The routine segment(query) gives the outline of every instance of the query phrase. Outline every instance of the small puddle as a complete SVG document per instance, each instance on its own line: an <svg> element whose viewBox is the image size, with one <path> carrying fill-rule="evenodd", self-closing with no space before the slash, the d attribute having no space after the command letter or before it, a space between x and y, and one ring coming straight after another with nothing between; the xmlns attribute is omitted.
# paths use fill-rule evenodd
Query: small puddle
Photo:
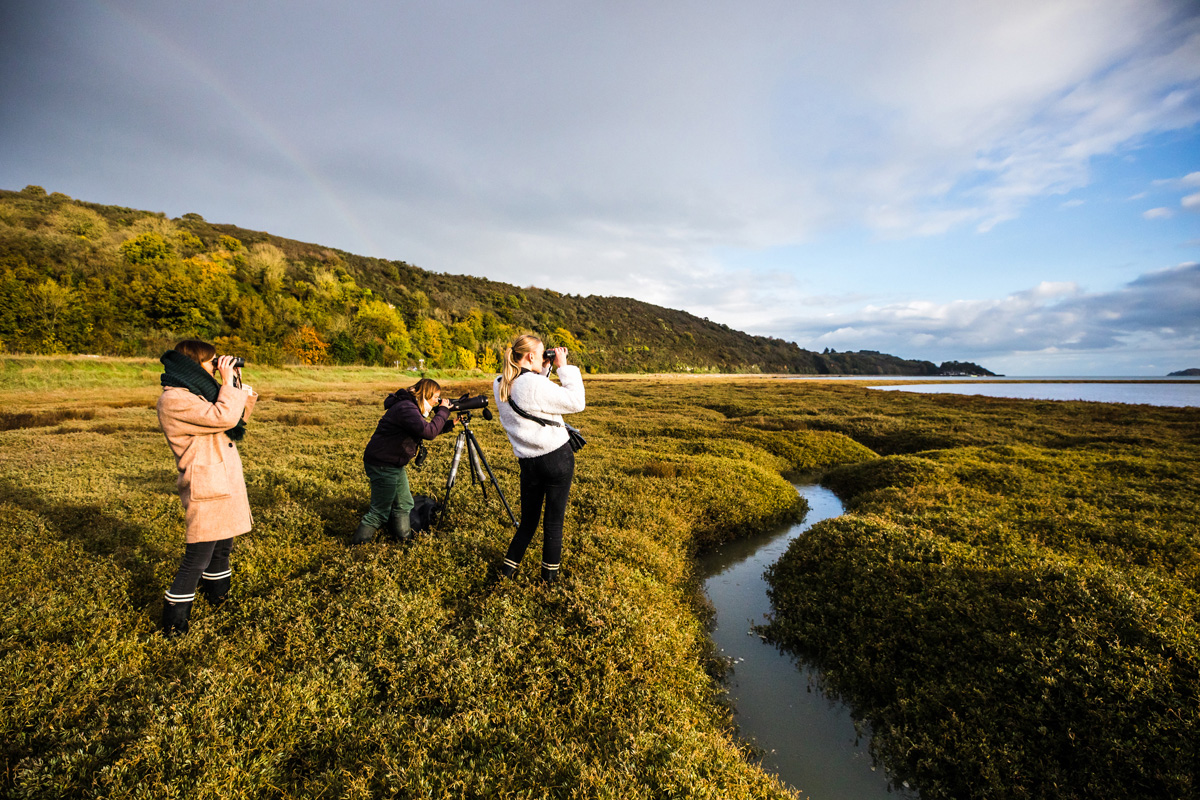
<svg viewBox="0 0 1200 800"><path fill-rule="evenodd" d="M808 501L809 511L801 523L758 536L729 543L702 557L699 567L704 589L716 612L712 638L722 654L733 662L726 684L741 737L763 750L762 767L813 800L866 800L917 796L890 791L884 769L873 767L866 736L859 738L847 706L828 698L818 687L818 673L758 637L752 627L767 621L772 611L763 572L782 556L791 540L821 520L842 515L843 507L836 495L819 485L797 485L797 491Z"/></svg>

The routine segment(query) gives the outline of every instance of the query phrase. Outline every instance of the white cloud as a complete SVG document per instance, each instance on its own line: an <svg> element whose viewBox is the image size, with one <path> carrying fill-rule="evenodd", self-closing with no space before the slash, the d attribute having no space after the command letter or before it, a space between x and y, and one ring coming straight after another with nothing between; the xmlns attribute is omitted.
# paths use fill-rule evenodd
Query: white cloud
<svg viewBox="0 0 1200 800"><path fill-rule="evenodd" d="M1180 178L1160 179L1152 182L1152 187L1178 190L1200 185L1200 172L1192 172ZM1180 204L1185 210L1194 211L1200 210L1200 191L1181 197ZM1158 208L1145 212L1146 219L1156 218L1168 218L1173 215L1169 208Z"/></svg>
<svg viewBox="0 0 1200 800"><path fill-rule="evenodd" d="M1200 172L1193 172L1181 177L1158 179L1151 181L1151 186L1157 188L1177 188L1200 185Z"/></svg>
<svg viewBox="0 0 1200 800"><path fill-rule="evenodd" d="M603 226L671 261L677 248L702 248L712 241L756 248L802 241L820 231L866 223L886 236L935 236L967 225L985 231L1018 215L1029 199L1086 185L1089 159L1136 142L1146 134L1200 121L1200 97L1178 90L1200 79L1200 33L1194 20L1176 18L1172 3L1141 0L1027 0L985 5L929 0L915 9L859 0L811 3L761 2L733 10L676 3L560 8L518 3L498 10L481 5L451 13L416 6L366 5L339 12L335 27L320 3L297 3L292 27L279 28L253 7L228 7L233 19L189 15L186 24L150 4L140 10L150 29L166 31L167 50L210 60L212 81L261 117L359 217L387 215L407 223L401 236L375 227L375 254L411 256L409 247L434 252L420 234L453 217L460 225L449 249L438 240L437 268L476 273L490 267L472 251L500 252L501 260L514 260L534 237L545 239L544 249L580 249ZM243 55L255 35L254 70L218 49L225 45ZM353 34L353 49L331 46L330 30ZM236 30L229 42L212 30Z"/></svg>
<svg viewBox="0 0 1200 800"><path fill-rule="evenodd" d="M120 4L74 3L74 15L26 3L24 49L2 47L14 125L0 132L0 181L14 188L33 182L89 200L182 212L450 272L572 292L633 296L768 333L764 308L783 301L809 312L818 307L847 322L812 335L846 338L849 330L901 337L876 346L893 352L964 336L976 345L1067 328L1072 293L1058 284L999 300L940 305L869 297L872 278L888 268L843 262L842 284L805 292L803 267L761 275L726 265L721 253L783 247L872 230L880 241L992 229L1023 214L1031 201L1086 186L1096 157L1121 154L1135 160L1147 139L1200 124L1200 15L1174 0L1011 0L1003 3L752 0L748 3L462 4L291 2L286 25L270 4L215 2L198 7L130 0ZM920 296L926 275L956 268L941 262L911 273L912 296ZM1193 193L1200 177L1188 163L1170 188ZM1171 196L1144 215L1154 220L1179 207ZM1059 348L1097 334L1089 329L1055 339Z"/></svg>
<svg viewBox="0 0 1200 800"><path fill-rule="evenodd" d="M984 359L1005 354L1059 351L1121 352L1139 347L1200 353L1200 265L1192 262L1142 275L1115 291L1090 294L1071 282L1047 282L1000 299L941 303L918 301L866 306L855 310L774 320L774 327L786 329L801 346L813 349L877 349L883 343L893 352L926 359Z"/></svg>
<svg viewBox="0 0 1200 800"><path fill-rule="evenodd" d="M1172 20L1168 6L1118 0L1100 5L1081 1L968 7L952 2L929 2L920 15L853 4L775 7L769 27L702 14L677 31L673 14L640 12L630 51L602 77L567 65L572 80L537 102L562 116L521 103L520 114L531 122L498 131L500 151L489 147L484 162L457 171L472 175L471 199L501 213L500 219L472 221L477 229L527 226L520 238L572 239L567 248L584 252L592 244L585 232L607 227L647 256L639 265L649 272L679 260L702 260L710 243L755 248L802 242L823 231L865 223L884 237L935 236L968 226L984 232L1019 215L1030 199L1086 185L1089 160L1138 142L1143 135L1200 121L1200 96L1175 91L1200 79L1200 31L1193 22ZM530 218L551 204L565 220L553 230L535 230ZM461 259L442 249L446 267L480 273L484 264ZM527 158L530 185L512 184L512 163ZM604 89L596 96L578 92L575 83ZM532 195L546 200L531 206L519 201ZM585 282L594 271L572 273Z"/></svg>

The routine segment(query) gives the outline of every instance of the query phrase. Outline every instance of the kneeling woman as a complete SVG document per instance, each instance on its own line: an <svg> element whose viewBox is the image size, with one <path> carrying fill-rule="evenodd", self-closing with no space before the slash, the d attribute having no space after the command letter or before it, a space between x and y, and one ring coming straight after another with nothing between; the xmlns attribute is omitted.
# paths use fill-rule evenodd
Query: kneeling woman
<svg viewBox="0 0 1200 800"><path fill-rule="evenodd" d="M250 531L253 523L239 454L234 442L243 439L246 419L250 416L258 396L251 388L240 384L240 371L231 355L216 358L213 345L193 339L181 342L160 358L166 369L160 380L164 389L156 406L160 425L176 458L179 474L177 485L185 512L186 547L182 562L165 598L162 620L163 633L169 636L186 633L197 588L213 607L223 604L229 591L231 579L230 555L235 537Z"/></svg>
<svg viewBox="0 0 1200 800"><path fill-rule="evenodd" d="M389 395L384 401L385 412L365 449L363 460L371 488L370 509L363 517L352 539L352 545L371 542L380 528L387 524L391 535L399 541L406 541L412 537L409 514L414 505L405 466L417 453L422 440L430 440L453 427L454 421L450 417L450 401L442 399L440 385L431 379L422 379L412 386ZM436 407L433 419L426 421L426 417Z"/></svg>
<svg viewBox="0 0 1200 800"><path fill-rule="evenodd" d="M561 560L563 524L574 471L574 455L561 415L582 411L585 406L585 393L579 368L567 364L567 348L557 348L546 354L543 342L533 334L522 334L505 353L502 375L495 380L494 393L502 425L510 441L520 467L521 520L500 568L501 575L513 577L537 528L544 504L541 578L548 583L557 580ZM561 384L556 384L548 378L552 364Z"/></svg>

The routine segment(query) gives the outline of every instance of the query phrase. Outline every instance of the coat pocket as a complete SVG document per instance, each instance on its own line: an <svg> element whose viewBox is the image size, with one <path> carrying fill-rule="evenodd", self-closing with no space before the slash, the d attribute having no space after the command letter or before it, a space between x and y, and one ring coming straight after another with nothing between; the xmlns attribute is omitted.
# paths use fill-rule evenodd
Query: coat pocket
<svg viewBox="0 0 1200 800"><path fill-rule="evenodd" d="M222 498L230 496L232 492L232 488L224 461L213 464L194 464L191 469L191 476L190 495L192 500L205 500Z"/></svg>

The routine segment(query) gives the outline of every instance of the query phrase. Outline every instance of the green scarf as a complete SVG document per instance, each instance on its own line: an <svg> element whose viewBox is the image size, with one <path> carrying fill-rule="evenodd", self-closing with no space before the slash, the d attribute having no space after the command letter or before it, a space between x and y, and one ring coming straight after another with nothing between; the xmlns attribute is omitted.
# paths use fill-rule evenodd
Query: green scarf
<svg viewBox="0 0 1200 800"><path fill-rule="evenodd" d="M217 401L221 384L196 362L187 356L174 350L168 350L161 356L160 360L166 369L161 377L161 383L164 388L169 387L185 388L213 404ZM240 419L237 425L225 432L230 439L239 441L245 436L245 419Z"/></svg>

